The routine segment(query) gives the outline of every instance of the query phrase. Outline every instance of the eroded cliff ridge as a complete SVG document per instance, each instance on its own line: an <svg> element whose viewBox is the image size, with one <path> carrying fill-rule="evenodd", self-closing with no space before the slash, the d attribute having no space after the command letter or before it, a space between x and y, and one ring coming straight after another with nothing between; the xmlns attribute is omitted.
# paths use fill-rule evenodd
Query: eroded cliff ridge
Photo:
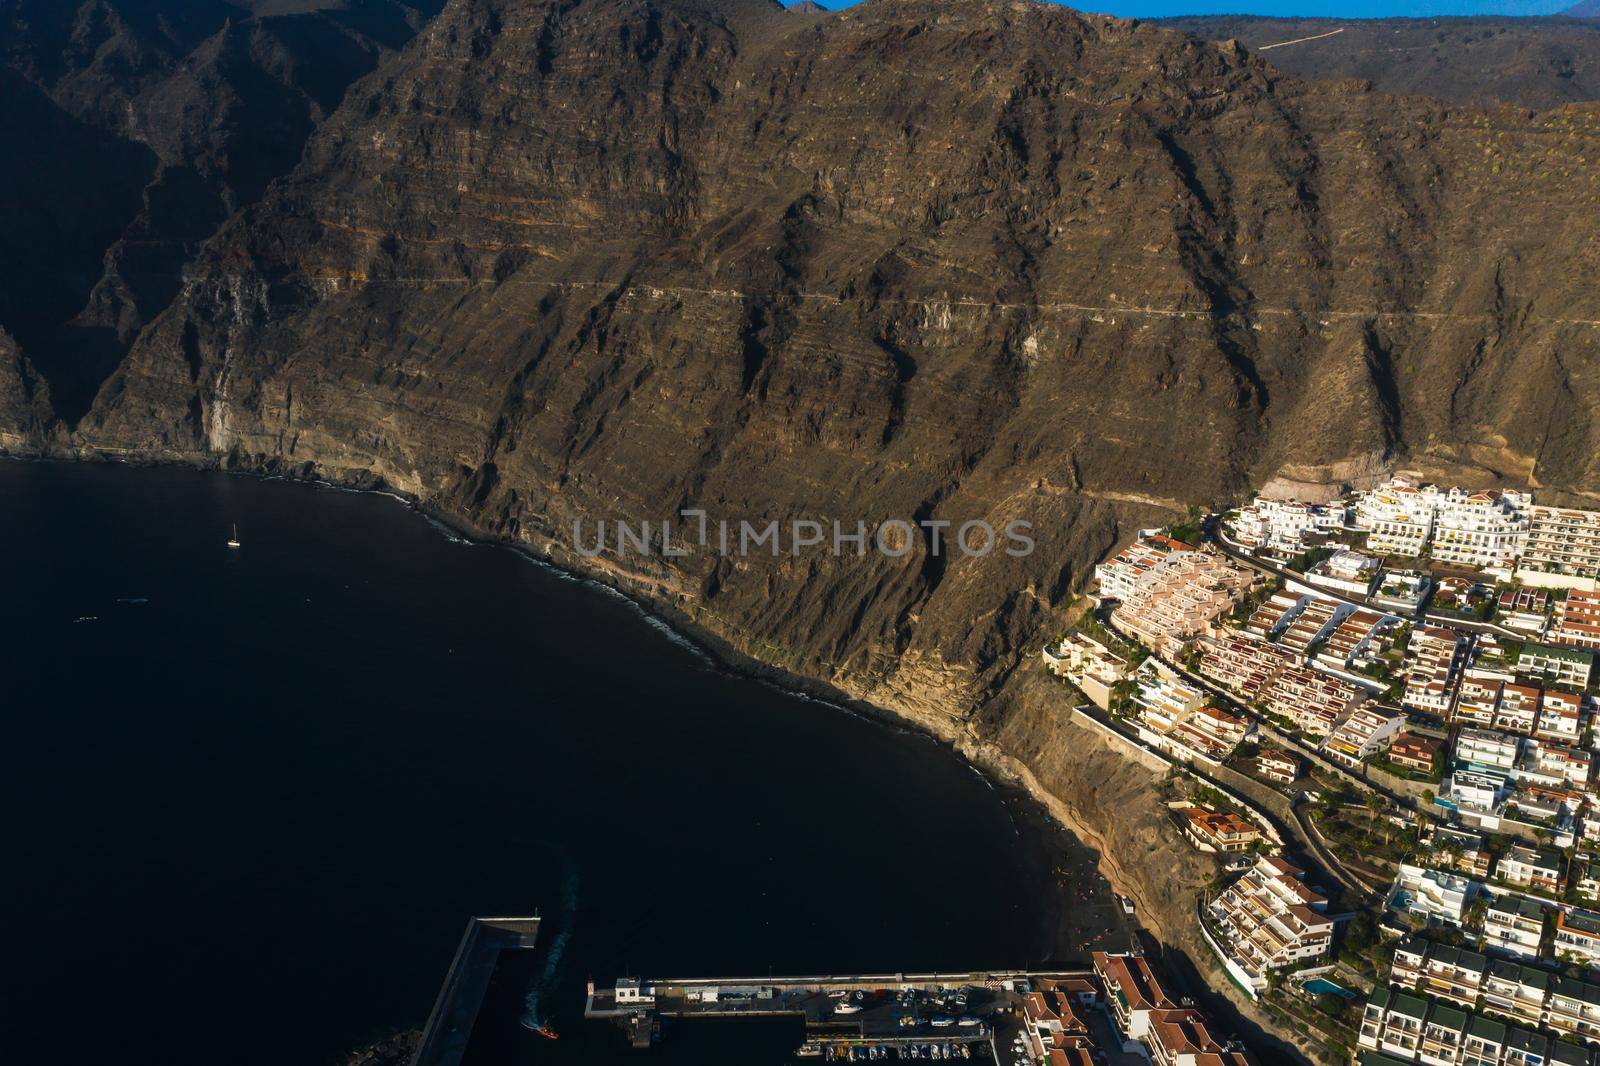
<svg viewBox="0 0 1600 1066"><path fill-rule="evenodd" d="M1163 28L1031 3L876 0L829 15L799 17L763 0L455 0L402 51L347 91L293 170L227 223L186 268L174 301L141 330L80 421L52 421L38 365L0 350L0 406L10 448L150 456L383 481L476 524L649 594L759 659L917 715L964 717L1001 687L1094 560L1135 527L1278 477L1334 480L1396 458L1578 494L1598 493L1595 342L1600 330L1600 106L1474 108L1289 78L1236 46L1203 43ZM1038 546L1028 558L933 556L925 533L906 556L784 555L574 558L573 521L670 519L683 507L734 520L1029 520Z"/></svg>
<svg viewBox="0 0 1600 1066"><path fill-rule="evenodd" d="M1564 16L1529 17L1497 16L1338 19L1231 15L1195 15L1161 19L1161 24L1212 40L1236 39L1287 73L1313 79L1359 78L1386 92L1433 96L1457 102L1508 103L1539 109L1600 99L1600 21L1584 20L1575 8Z"/></svg>

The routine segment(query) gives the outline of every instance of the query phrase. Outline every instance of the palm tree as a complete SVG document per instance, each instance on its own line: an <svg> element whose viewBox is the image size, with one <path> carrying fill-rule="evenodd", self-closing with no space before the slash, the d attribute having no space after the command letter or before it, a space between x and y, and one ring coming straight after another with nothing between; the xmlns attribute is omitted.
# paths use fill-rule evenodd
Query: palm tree
<svg viewBox="0 0 1600 1066"><path fill-rule="evenodd" d="M1459 864L1463 851L1461 843L1453 838L1445 841L1439 849L1452 869Z"/></svg>
<svg viewBox="0 0 1600 1066"><path fill-rule="evenodd" d="M1370 842L1378 823L1377 814L1383 804L1380 798L1375 792L1368 791L1363 800L1363 804L1369 815L1367 837Z"/></svg>
<svg viewBox="0 0 1600 1066"><path fill-rule="evenodd" d="M1114 683L1110 689L1110 710L1116 714L1124 713L1128 704L1132 701L1133 696L1138 690L1138 684L1130 678L1124 678Z"/></svg>

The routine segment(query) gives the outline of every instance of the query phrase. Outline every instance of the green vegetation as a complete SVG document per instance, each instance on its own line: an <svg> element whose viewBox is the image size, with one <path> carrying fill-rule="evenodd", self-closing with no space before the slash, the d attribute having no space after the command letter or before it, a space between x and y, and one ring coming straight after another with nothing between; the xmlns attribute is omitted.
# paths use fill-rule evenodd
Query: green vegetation
<svg viewBox="0 0 1600 1066"><path fill-rule="evenodd" d="M1190 504L1185 519L1167 527L1165 531L1168 535L1178 540L1191 544L1198 544L1203 537L1204 527L1204 514L1198 506Z"/></svg>
<svg viewBox="0 0 1600 1066"><path fill-rule="evenodd" d="M1374 792L1367 792L1356 802L1353 797L1324 795L1318 805L1307 812L1308 819L1333 853L1353 872L1368 882L1375 884L1392 881L1399 863L1409 858L1417 849L1417 827L1398 825L1388 818L1383 799Z"/></svg>
<svg viewBox="0 0 1600 1066"><path fill-rule="evenodd" d="M1125 639L1104 623L1096 612L1085 612L1078 620L1075 627L1078 632L1103 645L1122 658L1129 664L1130 669L1136 668L1149 657L1149 651L1142 646Z"/></svg>
<svg viewBox="0 0 1600 1066"><path fill-rule="evenodd" d="M1138 691L1138 685L1130 678L1123 678L1113 684L1110 688L1109 710L1113 716L1125 716L1129 711L1134 696Z"/></svg>
<svg viewBox="0 0 1600 1066"><path fill-rule="evenodd" d="M1426 772L1403 766L1393 762L1383 755L1378 755L1371 760L1372 767L1399 779L1436 784L1443 780L1442 759L1435 757L1432 771ZM1424 796L1427 797L1425 806L1431 807L1433 795L1432 790L1424 790Z"/></svg>
<svg viewBox="0 0 1600 1066"><path fill-rule="evenodd" d="M1349 1009L1349 1004L1345 997L1337 993L1331 992L1318 993L1315 1001L1318 1010L1330 1018L1338 1020L1343 1017Z"/></svg>
<svg viewBox="0 0 1600 1066"><path fill-rule="evenodd" d="M1377 981L1386 974L1393 955L1393 946L1381 934L1377 920L1369 910L1360 910L1345 927L1336 951L1336 958L1358 972Z"/></svg>
<svg viewBox="0 0 1600 1066"><path fill-rule="evenodd" d="M1282 581L1272 580L1253 590L1229 613L1223 618L1223 624L1228 627L1237 629L1242 627L1249 618L1265 601L1282 588Z"/></svg>
<svg viewBox="0 0 1600 1066"><path fill-rule="evenodd" d="M1292 559L1286 564L1286 568L1301 573L1305 573L1321 562L1332 556L1338 549L1332 546L1325 545L1308 549Z"/></svg>

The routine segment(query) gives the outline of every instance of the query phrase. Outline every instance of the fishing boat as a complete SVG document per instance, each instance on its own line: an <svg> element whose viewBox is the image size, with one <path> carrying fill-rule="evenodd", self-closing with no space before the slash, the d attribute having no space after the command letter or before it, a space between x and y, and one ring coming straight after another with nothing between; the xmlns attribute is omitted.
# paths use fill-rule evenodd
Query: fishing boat
<svg viewBox="0 0 1600 1066"><path fill-rule="evenodd" d="M559 1033L546 1023L542 1023L535 1020L524 1018L522 1022L523 1027L543 1037L553 1040L559 1039Z"/></svg>
<svg viewBox="0 0 1600 1066"><path fill-rule="evenodd" d="M227 542L227 546L231 549L236 549L240 548L241 544L238 536L236 523L232 528L232 535Z"/></svg>
<svg viewBox="0 0 1600 1066"><path fill-rule="evenodd" d="M852 1014L860 1012L864 1009L857 1004L846 1001L836 1002L833 1008L834 1013L839 1014Z"/></svg>

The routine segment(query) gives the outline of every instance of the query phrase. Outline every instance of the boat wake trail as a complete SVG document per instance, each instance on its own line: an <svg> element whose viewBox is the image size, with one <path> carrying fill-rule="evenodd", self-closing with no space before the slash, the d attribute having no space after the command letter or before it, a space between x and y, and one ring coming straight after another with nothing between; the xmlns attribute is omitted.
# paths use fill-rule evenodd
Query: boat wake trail
<svg viewBox="0 0 1600 1066"><path fill-rule="evenodd" d="M572 932L578 901L579 878L577 863L569 858L564 861L561 906L553 925L553 936L546 951L544 965L530 980L525 999L521 1024L528 1029L554 1039L556 1034L542 1014L541 1002L545 994L553 990L562 956Z"/></svg>

